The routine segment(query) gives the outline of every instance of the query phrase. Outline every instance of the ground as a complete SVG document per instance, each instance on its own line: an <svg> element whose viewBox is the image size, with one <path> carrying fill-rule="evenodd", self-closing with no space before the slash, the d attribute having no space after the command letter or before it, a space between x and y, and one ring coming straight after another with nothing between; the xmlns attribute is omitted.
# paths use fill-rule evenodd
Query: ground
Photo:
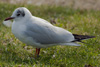
<svg viewBox="0 0 100 67"><path fill-rule="evenodd" d="M75 10L70 8L58 6L40 6L26 5L22 5L0 4L0 66L3 67L33 67L31 66L36 67L80 67L89 66L100 67L100 11L96 11L90 10L89 11L83 10ZM15 38L11 31L11 28L6 27L2 24L3 20L11 15L15 8L22 6L23 6L28 8L32 13L35 16L43 18L49 21L53 20L54 21L57 23L53 25L55 25L64 28L69 31L76 34L91 35L96 36L96 38L83 41L87 43L87 44L78 43L82 45L77 47L75 46L55 46L47 48L42 48L40 53L40 57L38 59L34 59L33 57L35 52L35 48L31 46L27 46L23 43L19 41L19 40Z"/></svg>

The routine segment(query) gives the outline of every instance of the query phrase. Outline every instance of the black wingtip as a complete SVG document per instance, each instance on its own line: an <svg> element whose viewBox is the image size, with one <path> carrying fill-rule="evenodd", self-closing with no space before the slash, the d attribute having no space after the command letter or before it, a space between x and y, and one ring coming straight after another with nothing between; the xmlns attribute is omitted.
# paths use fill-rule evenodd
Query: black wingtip
<svg viewBox="0 0 100 67"><path fill-rule="evenodd" d="M75 36L75 41L79 41L92 38L93 38L97 37L95 36L83 35L73 34L74 38Z"/></svg>

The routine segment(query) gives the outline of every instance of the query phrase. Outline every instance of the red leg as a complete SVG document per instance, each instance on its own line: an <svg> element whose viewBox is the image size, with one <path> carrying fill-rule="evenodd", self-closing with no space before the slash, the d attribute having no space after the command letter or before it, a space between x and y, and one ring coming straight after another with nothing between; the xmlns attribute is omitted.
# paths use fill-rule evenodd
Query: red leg
<svg viewBox="0 0 100 67"><path fill-rule="evenodd" d="M38 54L37 52L38 56L40 52L40 47L38 50Z"/></svg>
<svg viewBox="0 0 100 67"><path fill-rule="evenodd" d="M36 50L35 57L39 57L40 48L36 48Z"/></svg>

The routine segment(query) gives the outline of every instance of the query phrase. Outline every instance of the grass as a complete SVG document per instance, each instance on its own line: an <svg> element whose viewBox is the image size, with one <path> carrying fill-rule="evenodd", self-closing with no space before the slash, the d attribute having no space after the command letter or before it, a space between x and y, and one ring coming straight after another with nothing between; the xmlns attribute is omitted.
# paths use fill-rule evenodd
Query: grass
<svg viewBox="0 0 100 67"><path fill-rule="evenodd" d="M36 67L83 67L86 65L90 65L96 67L100 67L100 11L90 10L89 11L85 10L77 10L66 7L57 6L59 7L53 6L40 6L26 5L22 5L0 4L0 67L33 67L31 66ZM11 29L4 26L2 23L4 19L12 15L12 12L17 8L22 6L27 7L32 13L35 16L37 16L45 19L49 21L51 20L49 19L56 19L54 20L58 23L54 24L55 25L64 28L68 30L73 33L80 34L92 35L96 36L96 38L83 41L89 44L85 44L79 43L83 46L78 47L72 46L55 46L47 48L45 48L41 49L40 56L38 59L34 59L33 57L35 52L35 48L31 46L27 46L14 37L15 36L11 33Z"/></svg>

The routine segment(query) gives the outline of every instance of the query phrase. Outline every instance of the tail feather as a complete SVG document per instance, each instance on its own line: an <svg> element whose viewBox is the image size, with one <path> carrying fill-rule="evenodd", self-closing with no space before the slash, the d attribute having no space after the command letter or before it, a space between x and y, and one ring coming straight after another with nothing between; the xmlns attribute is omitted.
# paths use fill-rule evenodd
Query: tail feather
<svg viewBox="0 0 100 67"><path fill-rule="evenodd" d="M68 42L70 43L63 43L60 45L64 45L75 46L80 46L82 45L72 42Z"/></svg>
<svg viewBox="0 0 100 67"><path fill-rule="evenodd" d="M77 42L75 41L81 42L81 40L93 38L96 36L83 35L81 35L73 34L73 35L75 38L75 40L71 42Z"/></svg>

